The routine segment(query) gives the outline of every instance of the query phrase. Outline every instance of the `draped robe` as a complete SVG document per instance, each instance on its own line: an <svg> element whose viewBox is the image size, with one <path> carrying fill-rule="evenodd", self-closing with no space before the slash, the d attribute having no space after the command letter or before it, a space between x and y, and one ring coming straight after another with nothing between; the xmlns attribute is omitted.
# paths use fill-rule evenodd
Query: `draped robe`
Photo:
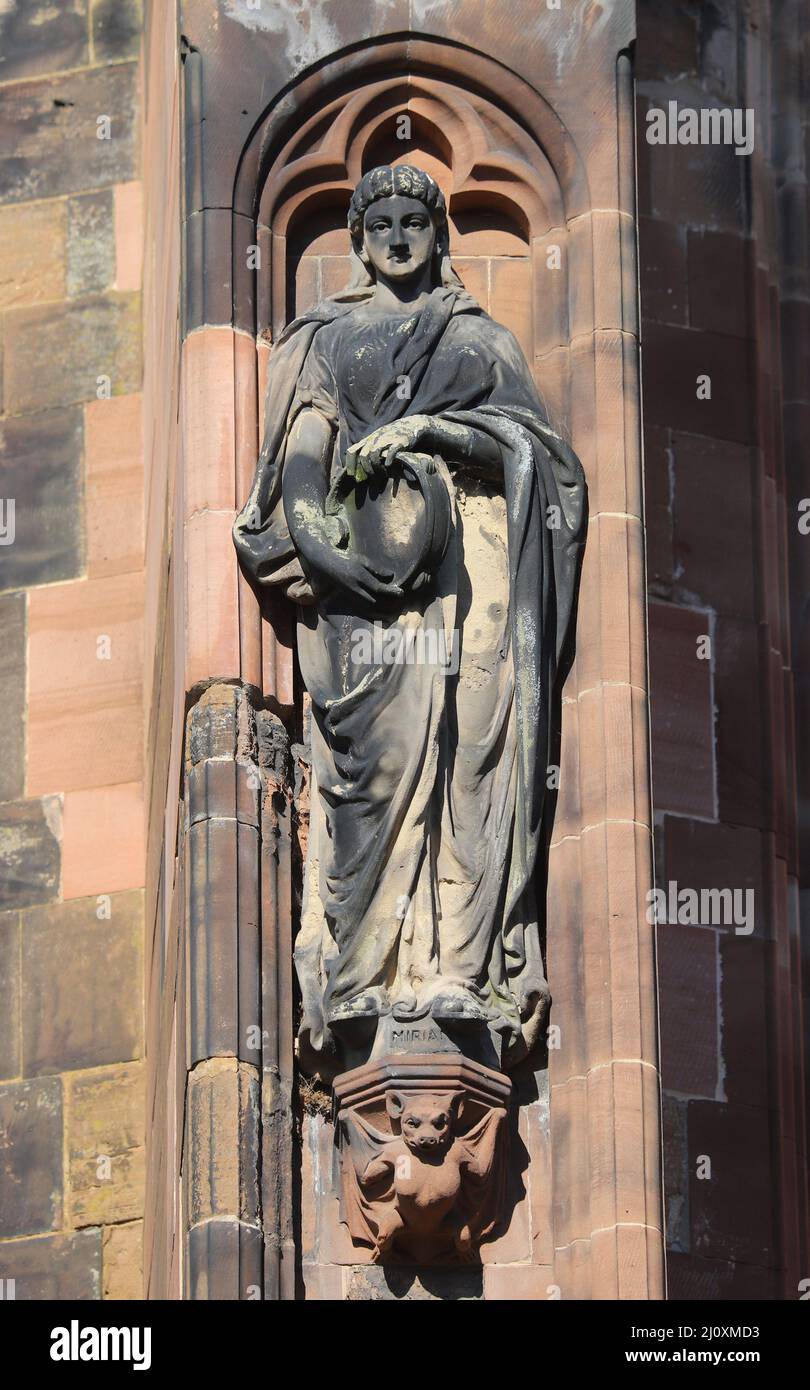
<svg viewBox="0 0 810 1390"><path fill-rule="evenodd" d="M464 985L483 1004L513 1059L532 1046L548 1005L538 908L544 869L541 836L553 705L573 616L585 521L585 484L578 458L550 425L524 358L512 333L492 320L463 289L440 287L408 318L368 313L361 291L326 300L290 325L271 354L266 401L266 432L252 493L233 530L241 561L258 587L279 586L300 605L297 642L301 673L312 701L312 800L302 919L295 954L303 1005L301 1038L304 1056L325 1075L335 1052L331 1015L368 990L399 1017L419 1016L444 984ZM485 483L448 450L442 473L452 499L452 536L434 586L403 598L397 612L374 613L338 587L316 598L287 527L280 491L291 424L304 408L319 412L333 431L332 477L351 446L380 426L411 414L435 416L487 435L496 447L502 474ZM414 663L358 660L357 632L382 624L445 640L425 641ZM449 651L458 653L458 671L445 669Z"/></svg>

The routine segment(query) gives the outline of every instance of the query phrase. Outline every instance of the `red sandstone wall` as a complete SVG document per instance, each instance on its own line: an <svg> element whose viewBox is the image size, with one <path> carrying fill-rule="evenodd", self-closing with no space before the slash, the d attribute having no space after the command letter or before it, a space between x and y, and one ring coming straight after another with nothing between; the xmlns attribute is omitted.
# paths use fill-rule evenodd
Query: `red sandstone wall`
<svg viewBox="0 0 810 1390"><path fill-rule="evenodd" d="M178 1206L185 1029L175 836L186 686L239 668L234 562L228 531L234 504L233 356L243 341L226 326L204 328L187 340L186 406L193 489L184 497L179 460L180 62L173 4L150 5L145 88L140 77L139 0L26 0L0 17L0 111L12 156L0 163L0 333L3 346L0 499L15 498L16 543L0 549L0 701L0 1278L15 1278L17 1298L139 1296L144 1124L152 1147L144 1229L153 1297L181 1292ZM637 63L640 101L639 182L644 371L647 549L658 882L754 889L757 925L749 937L723 926L666 924L657 931L670 1298L792 1298L807 1263L799 953L801 891L807 886L807 740L800 735L810 705L803 602L810 583L810 545L796 525L810 420L805 129L796 94L808 47L793 0L753 4L743 29L734 2L640 0ZM763 112L755 156L645 145L645 107L673 98L686 105L744 104ZM576 999L578 936L569 961L555 961L557 1006ZM617 605L589 611L599 641L611 644ZM589 1187L587 1142L566 1182L575 1197ZM572 1203L570 1249L582 1251L589 1226ZM613 1135L611 1109L594 1102L594 1130ZM149 974L145 1079L142 989L143 954ZM146 190L144 303L141 299L142 171ZM560 1107L581 1081L577 1065L558 1089ZM695 376L712 375L712 401L696 400ZM615 709L604 718L617 777ZM191 571L208 581L185 594L186 543ZM507 1263L488 1272L515 1295ZM600 896L587 921L593 938L602 928ZM536 1254L544 1297L551 1254ZM644 762L622 764L644 791ZM627 577L607 555L619 598ZM101 115L111 117L110 141L96 139ZM697 657L699 637L711 637L711 658ZM141 380L141 315L149 348ZM711 1176L697 1176L701 1155L711 1159ZM96 396L106 375L111 399Z"/></svg>
<svg viewBox="0 0 810 1390"><path fill-rule="evenodd" d="M0 15L0 125L0 331L3 341L0 497L15 501L16 536L0 553L0 1276L15 1281L16 1298L139 1297L144 1171L143 976L144 801L143 602L144 558L141 371L140 7L137 0L76 0L69 5L27 0Z"/></svg>
<svg viewBox="0 0 810 1390"><path fill-rule="evenodd" d="M669 1283L669 1298L793 1299L806 1264L806 1146L803 1120L799 900L802 873L797 840L796 744L807 740L793 720L797 693L791 634L807 584L795 512L806 470L807 362L807 190L798 108L799 65L808 52L800 5L671 4L642 0L637 48L638 140L645 466L654 795L658 885L686 888L736 888L754 891L755 925L749 936L708 920L705 904L699 925L671 921L657 929ZM682 107L735 106L755 109L755 150L749 159L724 146L651 146L645 139L647 109L673 99ZM711 376L712 399L697 399L696 377Z"/></svg>

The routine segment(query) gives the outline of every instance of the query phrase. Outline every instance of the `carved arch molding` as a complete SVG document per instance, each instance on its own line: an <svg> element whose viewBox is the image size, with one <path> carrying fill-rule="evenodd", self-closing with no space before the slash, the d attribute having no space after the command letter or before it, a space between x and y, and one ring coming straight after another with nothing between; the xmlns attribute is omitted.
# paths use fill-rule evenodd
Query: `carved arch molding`
<svg viewBox="0 0 810 1390"><path fill-rule="evenodd" d="M498 232L495 248L526 261L526 301L502 306L531 363L569 344L571 335L570 282L591 280L589 264L582 276L568 245L570 222L589 208L585 169L562 122L542 96L502 65L467 48L423 39L394 39L338 55L280 97L255 128L241 158L234 189L233 256L233 326L271 340L281 332L295 303L290 291L290 266L307 246L307 229L332 229L343 237L342 251L330 240L335 263L349 254L345 219L351 192L362 173L379 162L422 161L442 184L448 203L454 259L461 262L461 275ZM554 417L568 419L564 372L553 370ZM334 264L318 287L327 293L340 287L345 265ZM559 247L559 273L546 275L548 244ZM251 269L247 246L259 245L258 270ZM409 117L410 138L398 137L398 120ZM476 277L473 293L485 287Z"/></svg>

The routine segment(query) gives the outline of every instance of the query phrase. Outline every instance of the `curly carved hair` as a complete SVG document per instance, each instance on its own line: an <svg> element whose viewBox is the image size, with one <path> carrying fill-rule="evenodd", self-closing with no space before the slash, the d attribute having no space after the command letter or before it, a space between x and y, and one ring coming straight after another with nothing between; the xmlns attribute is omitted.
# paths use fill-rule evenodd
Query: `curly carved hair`
<svg viewBox="0 0 810 1390"><path fill-rule="evenodd" d="M421 202L430 213L438 232L446 227L447 213L444 196L438 184L429 174L413 166L407 165L378 166L364 175L356 186L351 200L348 217L348 226L356 248L362 244L364 214L369 206L377 200L398 195L412 198Z"/></svg>

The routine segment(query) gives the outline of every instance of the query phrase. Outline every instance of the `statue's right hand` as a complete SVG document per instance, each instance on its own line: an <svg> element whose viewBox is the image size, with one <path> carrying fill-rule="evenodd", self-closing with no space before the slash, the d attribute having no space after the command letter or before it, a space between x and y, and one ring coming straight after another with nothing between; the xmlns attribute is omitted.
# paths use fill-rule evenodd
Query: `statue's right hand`
<svg viewBox="0 0 810 1390"><path fill-rule="evenodd" d="M365 600L371 602L402 597L403 589L393 580L393 572L379 569L371 565L359 555L345 552L340 556L344 563L338 582Z"/></svg>
<svg viewBox="0 0 810 1390"><path fill-rule="evenodd" d="M393 573L373 566L357 553L332 549L330 553L322 557L319 567L324 575L336 585L353 593L368 603L401 598L404 590L393 581Z"/></svg>

